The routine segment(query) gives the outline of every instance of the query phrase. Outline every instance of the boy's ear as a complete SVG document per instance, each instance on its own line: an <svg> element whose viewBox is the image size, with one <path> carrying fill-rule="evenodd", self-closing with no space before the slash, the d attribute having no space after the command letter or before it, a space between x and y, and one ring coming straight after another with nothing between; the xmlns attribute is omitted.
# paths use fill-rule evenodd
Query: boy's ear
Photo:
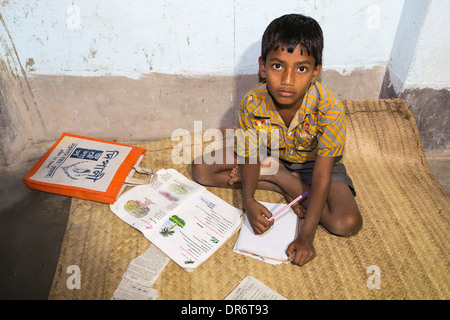
<svg viewBox="0 0 450 320"><path fill-rule="evenodd" d="M260 56L258 60L259 64L259 69L260 77L264 79L266 78L266 75L265 62L261 56Z"/></svg>
<svg viewBox="0 0 450 320"><path fill-rule="evenodd" d="M317 79L322 69L322 65L317 65L314 70L313 73L312 80L311 78L311 83L314 83Z"/></svg>

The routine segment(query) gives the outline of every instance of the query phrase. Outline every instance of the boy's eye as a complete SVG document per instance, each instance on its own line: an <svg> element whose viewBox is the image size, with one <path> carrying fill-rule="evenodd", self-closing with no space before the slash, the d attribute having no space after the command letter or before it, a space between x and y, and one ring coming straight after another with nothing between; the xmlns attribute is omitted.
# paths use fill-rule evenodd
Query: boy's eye
<svg viewBox="0 0 450 320"><path fill-rule="evenodd" d="M281 69L282 66L280 64L276 63L277 64L273 64L273 67L276 71L277 70Z"/></svg>
<svg viewBox="0 0 450 320"><path fill-rule="evenodd" d="M301 66L303 67L299 67L298 70L301 72L305 72L307 69L308 68Z"/></svg>

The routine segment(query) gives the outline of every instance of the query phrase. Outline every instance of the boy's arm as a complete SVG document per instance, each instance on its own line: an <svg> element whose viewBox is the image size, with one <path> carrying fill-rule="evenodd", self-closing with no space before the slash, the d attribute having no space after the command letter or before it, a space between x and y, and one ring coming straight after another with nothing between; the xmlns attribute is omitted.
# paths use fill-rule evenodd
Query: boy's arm
<svg viewBox="0 0 450 320"><path fill-rule="evenodd" d="M289 258L292 258L293 251L295 251L293 262L301 266L311 260L315 257L315 250L313 244L314 237L323 211L328 197L331 183L331 176L335 158L331 157L325 157L317 156L312 176L311 187L309 198L309 203L306 215L299 237L288 247L287 252Z"/></svg>
<svg viewBox="0 0 450 320"><path fill-rule="evenodd" d="M273 225L274 221L267 221L267 219L271 217L270 211L264 206L255 200L254 195L258 182L260 170L260 163L254 164L248 164L248 158L246 158L246 163L240 165L241 175L241 179L243 202L243 207L255 234L261 234L268 230Z"/></svg>

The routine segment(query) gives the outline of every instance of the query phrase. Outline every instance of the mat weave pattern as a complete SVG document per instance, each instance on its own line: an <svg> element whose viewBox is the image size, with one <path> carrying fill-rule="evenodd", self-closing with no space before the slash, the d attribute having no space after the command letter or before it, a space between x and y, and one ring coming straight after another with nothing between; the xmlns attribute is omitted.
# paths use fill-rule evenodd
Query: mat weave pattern
<svg viewBox="0 0 450 320"><path fill-rule="evenodd" d="M232 252L237 234L193 273L187 273L171 261L153 286L158 292L158 299L223 299L246 275L251 275L289 299L450 299L449 255L450 200L429 169L423 151L417 127L412 114L403 100L345 100L348 129L344 162L357 190L357 199L364 221L363 229L355 236L348 238L333 236L319 226L314 243L318 256L304 267L287 264L273 266ZM138 231L124 223L111 212L108 205L74 198L49 299L110 299L130 261L145 251L151 244ZM190 178L190 165L171 163L171 151L179 142L168 139L142 144L148 150L142 165L156 169L173 167ZM217 188L208 189L235 207L241 208L241 191ZM66 268L75 264L81 268L81 289L68 289L66 283L69 275ZM380 268L380 289L369 289L367 282L371 274L366 271L372 264ZM270 202L286 202L280 194L257 190L257 199Z"/></svg>

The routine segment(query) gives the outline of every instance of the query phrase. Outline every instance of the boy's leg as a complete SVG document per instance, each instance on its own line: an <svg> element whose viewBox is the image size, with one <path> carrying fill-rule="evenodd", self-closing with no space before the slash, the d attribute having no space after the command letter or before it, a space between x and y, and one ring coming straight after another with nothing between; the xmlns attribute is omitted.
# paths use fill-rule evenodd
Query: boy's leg
<svg viewBox="0 0 450 320"><path fill-rule="evenodd" d="M204 161L204 155L194 160L192 164L192 175L194 179L202 185L228 188L233 187L229 182L231 170L237 166L237 160L232 148L225 148L213 151L208 155L210 159L216 159L218 163L209 164Z"/></svg>
<svg viewBox="0 0 450 320"><path fill-rule="evenodd" d="M341 236L351 236L356 234L362 227L362 218L354 196L348 185L342 182L331 182L329 195L319 222L323 227L333 234ZM309 203L308 198L303 204L307 210L307 208ZM310 189L308 186L306 190Z"/></svg>
<svg viewBox="0 0 450 320"><path fill-rule="evenodd" d="M233 188L241 188L240 177L240 173L238 169L238 160L232 148L223 148L206 155L202 155L199 159L195 159L192 165L192 175L194 179L202 185L218 187ZM261 173L257 188L259 189L275 191L283 194L288 199L293 199L297 192L297 189L301 190L302 186L298 179L287 171L281 163L279 166L279 170L273 175L273 163L268 162L261 165ZM218 160L219 163L215 163L209 164L205 162L205 158ZM289 186L289 189L283 188L282 185ZM293 196L289 196L292 192Z"/></svg>
<svg viewBox="0 0 450 320"><path fill-rule="evenodd" d="M320 224L330 232L337 235L344 236L351 236L356 234L362 227L362 217L361 215L353 194L347 184L340 182L332 182L326 207L320 219Z"/></svg>
<svg viewBox="0 0 450 320"><path fill-rule="evenodd" d="M352 184L351 179L346 175L345 167L341 166L333 168L333 175L327 202L326 204L320 220L320 224L331 233L342 236L350 236L355 234L362 228L362 217L355 200L355 196L353 192L350 188ZM312 170L303 172L302 170L297 171L293 171L290 168L290 173L298 178L302 182L303 190L309 191L310 187L305 183L301 175L305 174L306 181L310 183ZM302 205L307 209L310 200L306 198Z"/></svg>
<svg viewBox="0 0 450 320"><path fill-rule="evenodd" d="M332 182L330 188L328 200L321 218L320 223L329 231L334 234L344 236L350 236L356 234L360 229L362 225L362 218L358 208L353 194L347 184L339 182ZM238 164L237 159L232 148L215 150L211 156L211 158L222 160L221 163L206 164L202 159L197 159L192 165L192 174L194 179L201 184L209 186L232 188L241 188L240 179L235 177L240 174L235 170ZM274 175L263 175L264 169L262 169L262 174L256 188L275 191L284 195L289 202L297 195L302 193L310 188L303 181L300 174L293 172L289 172L281 163L278 172ZM297 207L293 209L297 214L302 215L304 211ZM307 208L307 200L302 204Z"/></svg>
<svg viewBox="0 0 450 320"><path fill-rule="evenodd" d="M202 185L220 187L241 189L239 166L237 158L232 148L225 148L214 151L210 154L204 155L194 161L192 165L192 175L195 180ZM261 166L261 174L257 186L258 189L269 190L283 194L288 202L292 201L306 185L300 179L288 172L286 168L280 163L278 173L273 174L273 163L269 162ZM295 205L291 208L300 216L303 216L304 210L299 205ZM219 163L208 164L204 162L205 158L216 159Z"/></svg>

